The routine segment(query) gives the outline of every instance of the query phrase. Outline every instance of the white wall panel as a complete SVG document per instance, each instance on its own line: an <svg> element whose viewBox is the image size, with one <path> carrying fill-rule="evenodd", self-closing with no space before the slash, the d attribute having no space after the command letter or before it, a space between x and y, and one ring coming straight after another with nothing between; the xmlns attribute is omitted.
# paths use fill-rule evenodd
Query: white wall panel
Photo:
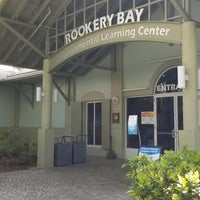
<svg viewBox="0 0 200 200"><path fill-rule="evenodd" d="M170 45L167 43L163 43L143 42L131 42L133 43L128 43L125 45L124 52L124 89L144 89L149 87L150 81L153 75L156 71L161 65L168 60L172 59L181 55L180 49L180 45Z"/></svg>

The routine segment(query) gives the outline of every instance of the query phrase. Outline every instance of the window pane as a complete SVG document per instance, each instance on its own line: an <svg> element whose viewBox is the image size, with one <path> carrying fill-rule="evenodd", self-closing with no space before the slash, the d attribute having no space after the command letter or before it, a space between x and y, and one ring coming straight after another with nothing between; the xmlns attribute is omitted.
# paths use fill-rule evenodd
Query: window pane
<svg viewBox="0 0 200 200"><path fill-rule="evenodd" d="M95 145L101 145L101 137L102 133L101 135L102 130L101 126L102 122L102 108L101 103L96 103L95 106L95 120L96 118L95 125Z"/></svg>
<svg viewBox="0 0 200 200"><path fill-rule="evenodd" d="M110 14L116 13L119 12L119 4L118 0L110 0L108 5L109 13Z"/></svg>
<svg viewBox="0 0 200 200"><path fill-rule="evenodd" d="M76 15L76 27L80 27L83 23L84 25L84 13L82 12L78 12Z"/></svg>
<svg viewBox="0 0 200 200"><path fill-rule="evenodd" d="M136 7L141 6L148 3L148 0L135 0L135 3Z"/></svg>
<svg viewBox="0 0 200 200"><path fill-rule="evenodd" d="M87 106L87 136L88 134L87 141L88 145L101 145L102 143L102 103L100 102L95 102L93 103L88 103Z"/></svg>
<svg viewBox="0 0 200 200"><path fill-rule="evenodd" d="M96 8L98 12L97 13L97 18L99 18L103 16L106 16L107 12L107 4L106 3L102 3L98 5L97 6Z"/></svg>
<svg viewBox="0 0 200 200"><path fill-rule="evenodd" d="M172 135L172 130L174 130L174 97L160 97L156 99L157 103L157 140L158 146L163 146L161 147L165 150L174 150L174 138Z"/></svg>
<svg viewBox="0 0 200 200"><path fill-rule="evenodd" d="M183 100L182 96L179 96L178 99L178 128L179 130L183 130Z"/></svg>
<svg viewBox="0 0 200 200"><path fill-rule="evenodd" d="M127 99L127 123L129 115L137 115L138 117L138 133L140 133L141 137L141 144L144 145L149 145L149 146L153 145L154 141L154 128L152 124L142 124L141 121L141 112L148 111L153 111L153 97L141 97L137 98L131 98ZM136 135L129 135L127 130L127 148L138 148L139 146L139 139L138 134Z"/></svg>
<svg viewBox="0 0 200 200"><path fill-rule="evenodd" d="M174 128L174 98L172 97L160 97L162 98L157 98L157 124L158 134L161 133L170 133Z"/></svg>
<svg viewBox="0 0 200 200"><path fill-rule="evenodd" d="M122 11L131 10L129 9L133 8L133 1L122 0L122 6L121 4Z"/></svg>
<svg viewBox="0 0 200 200"><path fill-rule="evenodd" d="M93 139L94 133L93 135L94 131L94 104L92 103L88 103L88 110L87 117L88 115L87 122L87 136L88 134L87 140L89 141L87 141L89 145L93 145Z"/></svg>
<svg viewBox="0 0 200 200"><path fill-rule="evenodd" d="M95 15L94 11L94 7L92 7L87 9L86 10L86 22L91 21L94 19L94 15Z"/></svg>
<svg viewBox="0 0 200 200"><path fill-rule="evenodd" d="M77 11L84 8L84 1L83 0L79 1L81 0L75 0L75 7L76 11Z"/></svg>
<svg viewBox="0 0 200 200"><path fill-rule="evenodd" d="M90 6L94 4L94 0L85 0L85 4L86 8L88 6Z"/></svg>

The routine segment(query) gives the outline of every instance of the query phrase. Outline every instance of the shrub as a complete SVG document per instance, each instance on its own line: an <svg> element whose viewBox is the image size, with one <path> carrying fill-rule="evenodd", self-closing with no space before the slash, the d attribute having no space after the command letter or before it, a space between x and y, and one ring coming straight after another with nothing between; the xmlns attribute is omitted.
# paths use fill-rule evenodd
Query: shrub
<svg viewBox="0 0 200 200"><path fill-rule="evenodd" d="M200 152L194 151L190 151L185 147L179 152L172 152L174 151L164 152L164 153L159 160L153 161L149 160L145 155L135 157L127 161L122 167L128 167L128 171L126 177L130 180L131 184L131 188L128 192L129 196L133 197L134 200L190 200L188 199L195 200L200 199L200 182L199 178L200 170Z"/></svg>
<svg viewBox="0 0 200 200"><path fill-rule="evenodd" d="M27 162L35 162L37 154L37 146L35 143L31 143L27 138L14 133L12 130L6 128L0 130L0 157L17 158L18 158Z"/></svg>
<svg viewBox="0 0 200 200"><path fill-rule="evenodd" d="M12 157L17 156L20 151L21 151L20 144L21 140L19 143L18 141L18 137L14 134L13 134L12 130L8 129L9 128L5 128L0 130L0 153L1 157Z"/></svg>

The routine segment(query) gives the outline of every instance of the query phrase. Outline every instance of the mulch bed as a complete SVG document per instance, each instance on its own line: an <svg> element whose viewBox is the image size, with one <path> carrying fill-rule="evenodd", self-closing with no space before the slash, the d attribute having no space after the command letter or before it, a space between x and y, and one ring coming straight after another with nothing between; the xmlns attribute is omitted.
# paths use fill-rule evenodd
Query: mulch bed
<svg viewBox="0 0 200 200"><path fill-rule="evenodd" d="M33 167L36 167L36 163L25 162L25 161L19 159L13 158L3 158L1 159L0 160L0 173L5 172L16 171L21 170L25 170L29 169Z"/></svg>

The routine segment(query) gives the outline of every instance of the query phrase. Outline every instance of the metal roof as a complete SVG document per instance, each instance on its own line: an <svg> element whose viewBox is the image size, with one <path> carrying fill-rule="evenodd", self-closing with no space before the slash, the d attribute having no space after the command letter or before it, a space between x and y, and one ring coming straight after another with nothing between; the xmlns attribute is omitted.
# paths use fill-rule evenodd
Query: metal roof
<svg viewBox="0 0 200 200"><path fill-rule="evenodd" d="M50 28L56 18L68 4L70 0L5 0L0 0L0 41L1 45L0 50L0 63L3 64L16 66L37 69L42 69L42 62L44 58L48 57L47 53L45 49L45 35L48 28Z"/></svg>
<svg viewBox="0 0 200 200"><path fill-rule="evenodd" d="M79 25L79 22L83 17L86 22L90 20L96 16L105 15L105 9L110 8L109 12L113 13L118 12L120 7L116 0L39 0L0 0L0 64L4 64L21 67L41 70L43 66L43 59L46 58L57 52L51 53L47 46L55 45L47 41L47 35L49 31L56 33L55 38L57 38L54 43L59 47L59 42L63 47L63 38L59 39L57 32L60 31L64 33L71 28L73 29L73 25ZM61 76L72 77L86 74L95 68L98 68L106 70L114 70L113 66L103 67L105 66L98 66L100 60L104 57L115 51L112 45L111 45L89 51L84 53L84 55L77 56L74 60L63 64L56 73L56 74ZM154 12L164 6L167 0L152 1L151 6L148 0L133 1L119 0L117 1L121 3L121 8L129 9L131 2L137 2L139 7L143 4L147 5ZM168 0L168 7L175 7L184 20L189 20L188 16L178 2L174 0ZM64 15L68 11L72 12L75 8L80 10L76 11L71 19L68 22ZM82 15L83 11L83 5L85 6L85 10L93 11L88 13L84 11L84 15ZM66 22L67 25L60 22ZM94 8L92 4L96 4ZM147 12L145 16L149 16ZM56 51L60 49L56 47Z"/></svg>
<svg viewBox="0 0 200 200"><path fill-rule="evenodd" d="M43 66L43 59L52 55L46 47L47 42L46 35L49 31L49 30L55 32L55 27L56 19L67 9L72 9L73 4L73 0L0 0L0 44L1 42L0 51L0 64L10 65L19 67L36 69L41 70ZM72 77L86 74L94 68L102 68L106 69L106 67L97 66L97 64L104 56L109 54L114 49L110 46L108 47L103 47L97 50L92 50L77 58L70 63L65 63L57 74L61 76ZM95 1L88 0L91 5ZM106 70L113 70L110 66ZM82 6L82 1L75 1L81 4ZM113 5L116 10L118 5ZM98 9L102 10L102 6ZM83 63L83 60L88 62Z"/></svg>

